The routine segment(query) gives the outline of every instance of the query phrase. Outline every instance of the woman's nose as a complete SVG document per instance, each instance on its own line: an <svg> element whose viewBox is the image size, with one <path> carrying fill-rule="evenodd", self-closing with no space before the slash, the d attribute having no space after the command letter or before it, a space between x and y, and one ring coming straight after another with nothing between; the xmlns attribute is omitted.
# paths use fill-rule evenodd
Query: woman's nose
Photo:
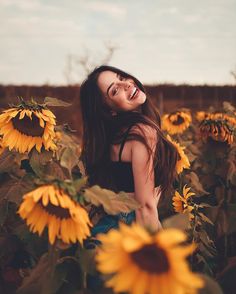
<svg viewBox="0 0 236 294"><path fill-rule="evenodd" d="M130 82L126 81L121 81L120 83L124 88L126 90L130 88L131 84Z"/></svg>

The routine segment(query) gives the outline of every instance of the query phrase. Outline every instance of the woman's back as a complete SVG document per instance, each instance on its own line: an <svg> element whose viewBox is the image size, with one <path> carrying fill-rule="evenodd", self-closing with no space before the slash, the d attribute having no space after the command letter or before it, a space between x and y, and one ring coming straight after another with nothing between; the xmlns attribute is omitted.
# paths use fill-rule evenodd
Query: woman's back
<svg viewBox="0 0 236 294"><path fill-rule="evenodd" d="M123 137L120 144L111 144L110 149L111 169L110 169L112 176L114 182L116 186L118 191L123 191L127 192L130 196L135 197L134 192L135 188L134 187L133 168L132 163L132 148L134 144L134 140L127 140L129 133L130 133L138 129L134 126L129 126L123 133ZM160 195L160 188L156 180L155 183L155 196ZM139 155L142 156L142 154Z"/></svg>

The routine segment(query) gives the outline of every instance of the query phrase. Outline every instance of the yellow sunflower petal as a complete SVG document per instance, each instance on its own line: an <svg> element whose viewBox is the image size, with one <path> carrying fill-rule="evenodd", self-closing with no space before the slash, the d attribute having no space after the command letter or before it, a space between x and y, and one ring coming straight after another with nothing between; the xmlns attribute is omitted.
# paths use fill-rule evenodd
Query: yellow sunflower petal
<svg viewBox="0 0 236 294"><path fill-rule="evenodd" d="M41 236L44 229L48 223L48 221L49 215L45 212L42 209L42 213L39 218L37 222L37 231L39 235L40 236Z"/></svg>
<svg viewBox="0 0 236 294"><path fill-rule="evenodd" d="M50 215L49 218L48 223L48 227L49 241L51 244L55 244L54 243L56 239L56 237L58 234L60 226L60 220L55 217Z"/></svg>
<svg viewBox="0 0 236 294"><path fill-rule="evenodd" d="M163 230L157 235L156 239L157 243L162 245L163 246L173 246L181 242L182 242L186 241L187 237L182 231L175 229L170 229L166 230ZM169 237L171 234L171 240Z"/></svg>
<svg viewBox="0 0 236 294"><path fill-rule="evenodd" d="M39 152L41 152L42 144L42 138L40 137L35 137L36 150Z"/></svg>
<svg viewBox="0 0 236 294"><path fill-rule="evenodd" d="M53 205L58 206L59 204L59 202L56 196L55 189L54 190L53 186L49 186L48 188L48 192L50 199L50 201Z"/></svg>
<svg viewBox="0 0 236 294"><path fill-rule="evenodd" d="M46 109L42 109L42 113L46 116L51 118L55 118L55 116L50 110Z"/></svg>
<svg viewBox="0 0 236 294"><path fill-rule="evenodd" d="M21 119L19 120L23 119L26 113L26 110L23 109L20 113L19 119Z"/></svg>

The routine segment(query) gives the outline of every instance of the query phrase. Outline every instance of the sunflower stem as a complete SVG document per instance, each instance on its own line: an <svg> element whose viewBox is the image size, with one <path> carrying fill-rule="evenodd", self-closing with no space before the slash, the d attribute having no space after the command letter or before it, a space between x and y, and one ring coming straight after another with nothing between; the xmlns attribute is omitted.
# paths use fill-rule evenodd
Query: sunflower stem
<svg viewBox="0 0 236 294"><path fill-rule="evenodd" d="M195 236L197 224L196 217L197 219L197 211L198 209L195 204L194 207L193 214L194 216L192 228L192 243L195 243ZM192 253L190 258L191 268L193 271L194 257L194 253Z"/></svg>
<svg viewBox="0 0 236 294"><path fill-rule="evenodd" d="M50 272L51 278L53 277L55 270L57 262L59 255L59 251L56 247L56 243L55 241L53 245L50 245L49 250L49 258Z"/></svg>
<svg viewBox="0 0 236 294"><path fill-rule="evenodd" d="M227 214L228 204L228 188L227 183L226 183L222 181L222 182L224 186L224 206L225 214ZM224 258L225 262L227 260L228 252L228 236L227 232L225 232L224 237ZM225 263L226 265L226 262Z"/></svg>
<svg viewBox="0 0 236 294"><path fill-rule="evenodd" d="M46 275L44 281L41 292L41 294L51 294L53 289L52 290L53 284L53 280L56 267L60 252L56 247L56 243L55 241L53 245L50 244L48 250L49 270Z"/></svg>
<svg viewBox="0 0 236 294"><path fill-rule="evenodd" d="M82 285L83 289L87 289L87 274L84 270L83 275L83 284Z"/></svg>

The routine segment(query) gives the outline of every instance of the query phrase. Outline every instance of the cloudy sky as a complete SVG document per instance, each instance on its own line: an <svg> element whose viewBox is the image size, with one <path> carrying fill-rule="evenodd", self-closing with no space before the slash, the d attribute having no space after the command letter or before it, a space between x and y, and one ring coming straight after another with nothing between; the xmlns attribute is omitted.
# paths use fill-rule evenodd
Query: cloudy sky
<svg viewBox="0 0 236 294"><path fill-rule="evenodd" d="M142 0L119 0L113 1L105 0L0 0L0 83L7 84L11 83L18 84L49 84L58 85L67 83L66 71L69 75L70 82L79 82L84 79L85 71L76 61L89 57L89 66L101 64L108 54L107 48L111 46L116 47L110 64L121 68L137 76L142 82L150 84L167 82L172 83L185 83L198 84L202 83L221 84L232 84L234 81L229 70L236 70L236 0ZM72 61L72 68L69 69L69 55Z"/></svg>

